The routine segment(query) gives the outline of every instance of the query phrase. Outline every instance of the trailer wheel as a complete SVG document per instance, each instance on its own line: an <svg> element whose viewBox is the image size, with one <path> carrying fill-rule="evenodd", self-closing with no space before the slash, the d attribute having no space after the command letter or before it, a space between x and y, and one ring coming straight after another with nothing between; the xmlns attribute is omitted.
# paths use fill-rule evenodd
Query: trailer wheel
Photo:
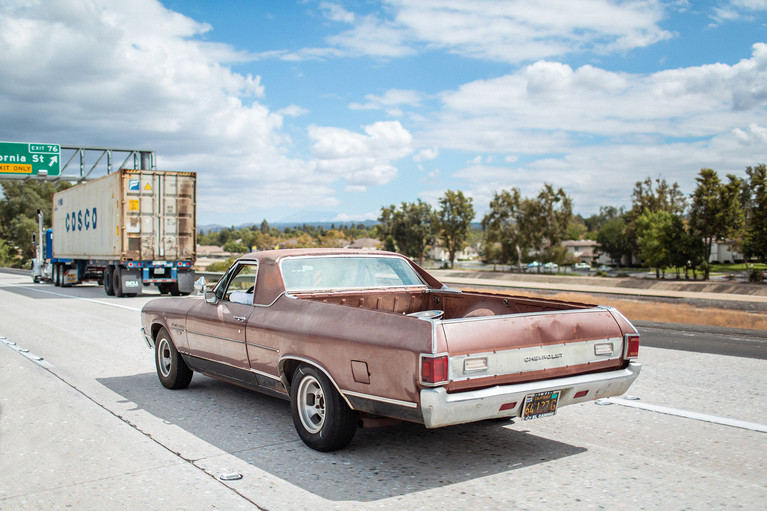
<svg viewBox="0 0 767 511"><path fill-rule="evenodd" d="M170 292L170 288L168 283L158 283L157 286L160 293L161 294L167 294Z"/></svg>
<svg viewBox="0 0 767 511"><path fill-rule="evenodd" d="M123 297L124 293L122 288L121 269L118 267L114 267L112 277L114 295L118 297Z"/></svg>
<svg viewBox="0 0 767 511"><path fill-rule="evenodd" d="M104 269L103 283L106 295L109 296L114 296L113 276L114 266L109 265Z"/></svg>
<svg viewBox="0 0 767 511"><path fill-rule="evenodd" d="M169 290L171 295L174 296L181 296L181 293L179 289L178 282L173 282L169 284Z"/></svg>
<svg viewBox="0 0 767 511"><path fill-rule="evenodd" d="M54 285L57 287L61 287L62 283L62 265L59 263L54 263L53 270L53 275Z"/></svg>
<svg viewBox="0 0 767 511"><path fill-rule="evenodd" d="M193 376L193 372L186 364L174 345L166 329L162 328L158 331L155 341L155 361L158 376L163 386L169 389L182 389L188 386Z"/></svg>

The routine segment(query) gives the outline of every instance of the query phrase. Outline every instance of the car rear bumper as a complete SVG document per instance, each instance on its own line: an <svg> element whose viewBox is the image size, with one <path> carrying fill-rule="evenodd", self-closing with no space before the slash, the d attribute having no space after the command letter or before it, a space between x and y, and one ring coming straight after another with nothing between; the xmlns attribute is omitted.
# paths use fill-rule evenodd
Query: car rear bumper
<svg viewBox="0 0 767 511"><path fill-rule="evenodd" d="M497 418L521 416L525 397L531 394L556 390L561 392L557 407L620 395L626 392L641 371L641 362L630 362L627 368L614 371L586 374L555 379L493 387L472 391L449 393L442 387L422 389L420 394L421 408L425 426L432 428ZM576 398L576 393L587 391L584 396Z"/></svg>

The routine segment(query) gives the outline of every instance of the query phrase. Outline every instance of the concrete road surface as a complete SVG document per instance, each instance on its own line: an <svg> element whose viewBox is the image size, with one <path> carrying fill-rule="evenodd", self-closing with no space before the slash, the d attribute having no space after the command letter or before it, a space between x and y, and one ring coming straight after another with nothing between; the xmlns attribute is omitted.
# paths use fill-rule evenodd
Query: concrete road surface
<svg viewBox="0 0 767 511"><path fill-rule="evenodd" d="M412 424L359 431L348 450L324 454L305 448L293 429L288 403L195 374L189 389L174 392L161 387L155 374L152 355L138 335L140 309L151 297L109 298L96 286L61 288L31 282L28 276L0 273L0 386L0 509L182 509L353 510L610 509L763 509L767 498L767 360L646 347L639 350L644 369L626 399L565 407L554 417L524 422L489 422L431 430Z"/></svg>

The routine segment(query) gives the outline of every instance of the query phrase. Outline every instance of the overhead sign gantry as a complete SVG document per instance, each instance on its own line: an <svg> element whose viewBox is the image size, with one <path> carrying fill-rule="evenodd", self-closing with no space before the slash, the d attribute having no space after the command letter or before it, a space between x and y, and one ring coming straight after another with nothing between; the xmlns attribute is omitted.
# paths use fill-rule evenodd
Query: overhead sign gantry
<svg viewBox="0 0 767 511"><path fill-rule="evenodd" d="M95 178L123 168L132 168L138 170L157 170L155 151L149 150L79 146L68 146L52 143L0 142L0 179L40 179L63 180L79 182ZM119 165L114 165L116 155L123 158Z"/></svg>

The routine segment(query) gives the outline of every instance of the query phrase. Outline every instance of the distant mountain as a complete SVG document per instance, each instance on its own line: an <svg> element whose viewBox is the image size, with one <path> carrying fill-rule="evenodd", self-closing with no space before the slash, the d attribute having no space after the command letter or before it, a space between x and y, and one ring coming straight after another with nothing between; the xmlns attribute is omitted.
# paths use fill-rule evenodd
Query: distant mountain
<svg viewBox="0 0 767 511"><path fill-rule="evenodd" d="M367 220L365 221L320 221L322 222L310 221L280 222L269 222L269 226L278 228L280 230L287 228L297 228L306 225L319 227L328 230L333 227L338 228L342 226L350 227L363 224L367 229L376 225L380 222L373 220ZM229 228L233 227L217 224L198 225L198 232L217 232L225 228ZM262 222L253 222L251 223L245 223L234 226L235 229L241 229L245 227L255 226L259 227Z"/></svg>

